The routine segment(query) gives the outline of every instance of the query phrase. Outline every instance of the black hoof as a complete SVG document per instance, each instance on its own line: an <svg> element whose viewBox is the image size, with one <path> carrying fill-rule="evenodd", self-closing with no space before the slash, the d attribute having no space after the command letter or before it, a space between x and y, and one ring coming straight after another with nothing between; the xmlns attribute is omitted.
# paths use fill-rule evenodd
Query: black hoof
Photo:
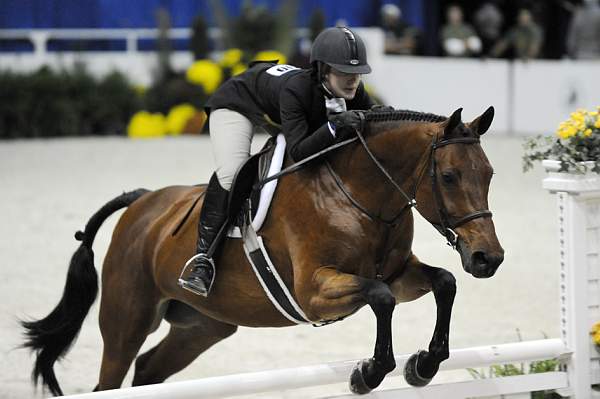
<svg viewBox="0 0 600 399"><path fill-rule="evenodd" d="M372 389L366 383L364 379L363 370L363 365L367 365L367 361L361 359L355 366L352 371L350 379L350 390L355 394L365 394L370 393Z"/></svg>
<svg viewBox="0 0 600 399"><path fill-rule="evenodd" d="M419 375L417 365L418 367L418 363L419 355L428 353L425 351L420 351L411 356L407 361L405 365L404 372L404 377L407 383L413 386L417 387L421 387L425 386L430 383L433 377L429 378L425 378Z"/></svg>

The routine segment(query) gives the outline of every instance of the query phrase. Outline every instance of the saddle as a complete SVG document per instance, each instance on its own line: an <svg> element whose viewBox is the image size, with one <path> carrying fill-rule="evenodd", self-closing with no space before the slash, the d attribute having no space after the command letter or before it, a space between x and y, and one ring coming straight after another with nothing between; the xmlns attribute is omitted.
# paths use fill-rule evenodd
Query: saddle
<svg viewBox="0 0 600 399"><path fill-rule="evenodd" d="M236 173L230 192L228 202L228 218L223 229L219 232L214 243L220 242L224 235L233 238L241 238L240 227L250 218L256 230L260 229L264 221L277 184L277 179L266 184L260 189L254 189L260 181L279 172L283 164L286 144L284 136L280 134L269 138L261 150L246 160ZM193 210L204 194L201 194L195 199L182 219L172 233L174 237L191 215Z"/></svg>
<svg viewBox="0 0 600 399"><path fill-rule="evenodd" d="M229 205L230 225L227 236L231 238L241 238L240 228L246 223L252 223L253 228L258 231L263 224L277 185L277 180L269 182L260 189L253 189L258 186L255 184L280 171L284 161L286 143L283 134L274 137L270 137L261 150L249 158L236 173L230 194Z"/></svg>

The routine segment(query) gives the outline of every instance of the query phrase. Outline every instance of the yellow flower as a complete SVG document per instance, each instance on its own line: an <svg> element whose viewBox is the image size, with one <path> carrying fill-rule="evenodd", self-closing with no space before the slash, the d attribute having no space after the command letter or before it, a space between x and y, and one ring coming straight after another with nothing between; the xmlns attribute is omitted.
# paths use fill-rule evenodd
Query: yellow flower
<svg viewBox="0 0 600 399"><path fill-rule="evenodd" d="M227 68L231 68L242 61L243 51L237 48L233 48L225 51L220 62L220 65Z"/></svg>
<svg viewBox="0 0 600 399"><path fill-rule="evenodd" d="M127 130L129 138L148 138L161 137L165 135L167 131L166 121L163 115L159 113L152 114L146 111L139 111L131 118Z"/></svg>
<svg viewBox="0 0 600 399"><path fill-rule="evenodd" d="M590 334L595 334L599 332L600 332L600 322L597 322L592 326Z"/></svg>
<svg viewBox="0 0 600 399"><path fill-rule="evenodd" d="M287 62L287 57L283 54L277 51L271 50L267 50L265 51L261 51L256 54L254 58L255 61L271 61L278 60L279 65L280 64L286 64Z"/></svg>
<svg viewBox="0 0 600 399"><path fill-rule="evenodd" d="M205 59L206 60L199 60L193 63L186 71L186 77L189 82L202 86L206 94L211 94L215 91L222 81L223 75L222 69L213 61Z"/></svg>
<svg viewBox="0 0 600 399"><path fill-rule="evenodd" d="M232 67L231 72L232 76L235 76L240 74L247 70L247 66L245 64L239 63Z"/></svg>
<svg viewBox="0 0 600 399"><path fill-rule="evenodd" d="M586 129L583 133L584 136L587 137L591 136L592 132L592 130L588 128L589 129Z"/></svg>
<svg viewBox="0 0 600 399"><path fill-rule="evenodd" d="M599 113L598 111L592 111L588 112L588 115L592 117L596 117L600 114Z"/></svg>
<svg viewBox="0 0 600 399"><path fill-rule="evenodd" d="M600 332L597 332L593 334L592 338L593 342L597 345L600 345Z"/></svg>
<svg viewBox="0 0 600 399"><path fill-rule="evenodd" d="M570 124L566 124L566 125L559 127L559 128L556 133L560 138L565 139L576 135L578 130L574 126Z"/></svg>
<svg viewBox="0 0 600 399"><path fill-rule="evenodd" d="M178 135L182 133L188 121L193 117L196 112L196 108L189 104L185 103L184 104L180 104L171 108L166 118L167 131L171 134Z"/></svg>
<svg viewBox="0 0 600 399"><path fill-rule="evenodd" d="M598 118L595 122L594 127L600 129L600 118Z"/></svg>
<svg viewBox="0 0 600 399"><path fill-rule="evenodd" d="M571 119L575 119L581 116L582 116L581 109L577 109L579 110L570 113L570 117Z"/></svg>

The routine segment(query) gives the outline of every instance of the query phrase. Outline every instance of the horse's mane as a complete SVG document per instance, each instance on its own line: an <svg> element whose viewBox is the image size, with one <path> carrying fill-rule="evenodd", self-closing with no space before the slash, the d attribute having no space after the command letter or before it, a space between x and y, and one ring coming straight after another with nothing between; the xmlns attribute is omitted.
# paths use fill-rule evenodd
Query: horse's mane
<svg viewBox="0 0 600 399"><path fill-rule="evenodd" d="M447 117L429 113L420 112L409 110L396 110L392 111L373 111L365 113L365 120L369 122L389 122L394 121L417 122L442 122L448 119Z"/></svg>

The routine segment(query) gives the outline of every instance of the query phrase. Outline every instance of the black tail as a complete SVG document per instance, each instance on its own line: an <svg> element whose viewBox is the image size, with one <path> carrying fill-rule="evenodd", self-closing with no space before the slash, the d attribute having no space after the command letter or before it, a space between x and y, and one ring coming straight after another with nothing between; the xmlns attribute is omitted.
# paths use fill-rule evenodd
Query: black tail
<svg viewBox="0 0 600 399"><path fill-rule="evenodd" d="M43 385L47 386L53 395L62 395L62 391L56 378L53 368L55 362L65 356L80 331L83 322L91 306L96 298L98 290L98 276L94 266L92 246L95 237L102 223L113 213L122 208L126 208L149 190L140 189L125 193L117 197L106 204L89 219L84 232L77 231L74 238L82 242L71 258L66 281L61 300L51 313L43 319L35 321L20 321L25 330L26 342L22 345L36 353L36 359L31 378L36 386L41 376Z"/></svg>

